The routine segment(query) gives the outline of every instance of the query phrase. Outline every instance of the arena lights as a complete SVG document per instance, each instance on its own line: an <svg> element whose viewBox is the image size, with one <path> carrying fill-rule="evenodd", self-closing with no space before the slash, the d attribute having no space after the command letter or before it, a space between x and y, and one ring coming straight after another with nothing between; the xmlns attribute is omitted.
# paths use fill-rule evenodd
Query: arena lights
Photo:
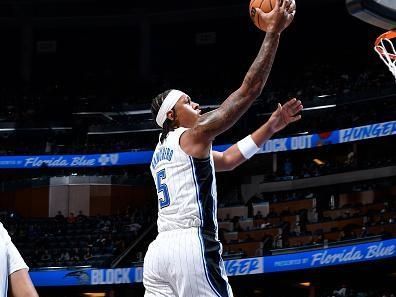
<svg viewBox="0 0 396 297"><path fill-rule="evenodd" d="M333 108L337 106L336 104L331 104L329 105L325 105L315 106L303 108L302 112L303 111L319 110L322 109ZM267 112L269 113L262 113L256 114L259 116L269 116L273 113L271 112Z"/></svg>
<svg viewBox="0 0 396 297"><path fill-rule="evenodd" d="M72 127L51 127L47 128L0 128L0 132L6 132L21 131L41 131L54 130L54 131L72 130Z"/></svg>
<svg viewBox="0 0 396 297"><path fill-rule="evenodd" d="M72 127L50 127L51 130L72 130Z"/></svg>
<svg viewBox="0 0 396 297"><path fill-rule="evenodd" d="M326 94L317 96L319 98L324 98L334 96L337 94Z"/></svg>
<svg viewBox="0 0 396 297"><path fill-rule="evenodd" d="M110 134L108 135L115 134L122 134L131 133L135 133L139 132L139 133L143 132L147 132L162 131L160 128L154 128L152 129L140 129L130 130L112 131L103 131L91 132L87 132L87 135L105 135Z"/></svg>
<svg viewBox="0 0 396 297"><path fill-rule="evenodd" d="M310 287L311 283L309 282L302 282L298 284L301 286L306 287Z"/></svg>
<svg viewBox="0 0 396 297"><path fill-rule="evenodd" d="M115 112L77 112L73 113L73 115L90 116L99 116L110 117L120 115L141 115L146 114L151 115L151 110L149 109L143 109L141 110L134 110ZM221 105L215 104L213 105L204 105L200 106L202 110L203 109L214 109L219 107Z"/></svg>
<svg viewBox="0 0 396 297"><path fill-rule="evenodd" d="M8 132L15 131L15 128L0 128L0 132Z"/></svg>
<svg viewBox="0 0 396 297"><path fill-rule="evenodd" d="M321 160L316 158L312 160L314 161L313 162L318 165L323 166L321 165L326 165L324 164L326 163Z"/></svg>
<svg viewBox="0 0 396 297"><path fill-rule="evenodd" d="M316 110L331 108L333 108L337 106L336 104L330 104L332 105L327 105L317 106L305 108L304 107L303 111Z"/></svg>

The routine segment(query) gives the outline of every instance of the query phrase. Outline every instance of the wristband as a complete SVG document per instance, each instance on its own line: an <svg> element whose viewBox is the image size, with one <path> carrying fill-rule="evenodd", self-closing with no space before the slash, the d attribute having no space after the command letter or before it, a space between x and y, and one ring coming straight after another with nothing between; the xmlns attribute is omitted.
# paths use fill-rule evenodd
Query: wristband
<svg viewBox="0 0 396 297"><path fill-rule="evenodd" d="M238 148L245 159L249 159L260 150L260 149L253 140L251 136L252 135L249 135L237 142L237 144Z"/></svg>

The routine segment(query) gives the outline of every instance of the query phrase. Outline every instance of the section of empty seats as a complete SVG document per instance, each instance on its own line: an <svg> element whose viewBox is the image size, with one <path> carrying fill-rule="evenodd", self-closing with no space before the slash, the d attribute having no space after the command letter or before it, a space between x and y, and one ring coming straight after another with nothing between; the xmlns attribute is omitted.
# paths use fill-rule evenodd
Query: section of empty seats
<svg viewBox="0 0 396 297"><path fill-rule="evenodd" d="M256 219L254 220L254 224L255 228L264 228L270 226L277 226L281 224L281 217L268 217L264 219Z"/></svg>
<svg viewBox="0 0 396 297"><path fill-rule="evenodd" d="M296 200L273 203L270 204L270 213L275 213L279 215L288 215L296 213L300 210L305 209L310 209L314 207L314 199L304 199L300 200Z"/></svg>
<svg viewBox="0 0 396 297"><path fill-rule="evenodd" d="M231 232L234 231L234 223L229 221L222 221L224 222L219 222L218 225L219 229L222 230Z"/></svg>
<svg viewBox="0 0 396 297"><path fill-rule="evenodd" d="M314 232L318 230L320 230L325 233L335 230L341 230L348 225L364 226L363 225L363 217L358 217L354 218L344 219L339 220L335 220L324 222L312 224L307 224L306 229L307 227L307 231Z"/></svg>
<svg viewBox="0 0 396 297"><path fill-rule="evenodd" d="M373 235L386 234L394 236L396 236L396 224L385 224L381 225L371 226L367 228L368 235Z"/></svg>
<svg viewBox="0 0 396 297"><path fill-rule="evenodd" d="M281 218L281 222L286 222L290 224L291 225L295 224L297 220L297 215L290 215L286 216L282 216Z"/></svg>
<svg viewBox="0 0 396 297"><path fill-rule="evenodd" d="M306 245L313 243L313 237L312 235L308 235L306 236L301 236L289 237L288 239L288 243L289 247L301 246Z"/></svg>
<svg viewBox="0 0 396 297"><path fill-rule="evenodd" d="M264 229L254 230L250 231L238 232L238 239L241 240L249 240L260 241L264 239L262 238L269 237L267 236L273 237L277 235L281 232L280 228L266 228L268 229Z"/></svg>
<svg viewBox="0 0 396 297"><path fill-rule="evenodd" d="M377 203L365 205L362 205L358 207L354 207L340 208L329 210L325 210L323 213L323 217L331 218L333 220L341 218L344 218L357 215L357 214L361 214L363 215L368 213L369 211L378 212L384 208L385 207L384 203L380 202L382 203Z"/></svg>
<svg viewBox="0 0 396 297"><path fill-rule="evenodd" d="M223 256L226 256L231 255L235 253L241 253L245 255L243 256L251 257L258 256L262 255L262 242L247 242L245 243L238 243L226 245L224 248Z"/></svg>
<svg viewBox="0 0 396 297"><path fill-rule="evenodd" d="M237 206L233 207L227 207L219 208L218 211L218 220L221 221L229 221L233 219L235 217L243 218L247 218L248 216L248 208L245 206Z"/></svg>
<svg viewBox="0 0 396 297"><path fill-rule="evenodd" d="M223 241L224 239L223 243L227 243L236 242L234 243L238 242L238 232L224 232L223 237Z"/></svg>
<svg viewBox="0 0 396 297"><path fill-rule="evenodd" d="M393 212L382 212L375 215L369 217L371 223L383 224L386 223L392 223L395 221L396 215L396 211L391 211Z"/></svg>

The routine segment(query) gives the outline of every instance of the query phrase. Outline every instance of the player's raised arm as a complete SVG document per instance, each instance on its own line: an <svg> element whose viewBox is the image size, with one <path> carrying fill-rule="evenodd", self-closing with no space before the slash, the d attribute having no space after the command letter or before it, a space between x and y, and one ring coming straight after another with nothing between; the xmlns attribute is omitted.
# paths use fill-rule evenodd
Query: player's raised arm
<svg viewBox="0 0 396 297"><path fill-rule="evenodd" d="M281 130L291 123L292 123L301 119L301 115L298 114L303 108L301 101L294 98L283 105L279 104L277 109L272 114L268 121L266 122L250 135L233 145L224 152L219 152L213 151L214 162L216 171L227 171L232 170L254 155L265 142L273 136L273 134Z"/></svg>
<svg viewBox="0 0 396 297"><path fill-rule="evenodd" d="M256 58L247 73L239 89L234 92L215 110L201 116L194 127L185 133L181 140L182 147L190 154L197 157L204 157L208 155L210 146L215 137L233 126L237 120L241 117L261 93L270 73L277 49L281 32L288 27L293 19L295 11L295 0L278 0L275 8L269 13L264 13L257 8L257 12L262 21L268 24L266 35Z"/></svg>

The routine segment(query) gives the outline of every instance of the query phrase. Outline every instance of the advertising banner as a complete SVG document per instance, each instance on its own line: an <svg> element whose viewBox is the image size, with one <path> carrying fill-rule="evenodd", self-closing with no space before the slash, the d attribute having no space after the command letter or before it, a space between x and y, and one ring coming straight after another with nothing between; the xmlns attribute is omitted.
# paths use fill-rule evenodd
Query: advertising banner
<svg viewBox="0 0 396 297"><path fill-rule="evenodd" d="M253 258L229 260L223 262L228 276L237 276L289 271L315 268L379 260L396 256L396 239L337 247L304 252ZM37 287L46 286L58 286L109 285L141 283L143 279L143 267L131 267L129 268L105 269L77 269L71 270L65 269L57 270L35 271L29 272L33 282Z"/></svg>
<svg viewBox="0 0 396 297"><path fill-rule="evenodd" d="M86 167L121 166L144 164L149 164L153 155L153 151L137 151L132 152L123 152L103 154L77 155L49 155L27 156L0 156L0 169L33 168L81 168ZM257 154L308 149L327 145L358 141L374 138L387 136L396 135L396 120L389 122L381 123L315 134L310 134L293 137L271 139L266 142ZM212 147L214 150L223 151L230 147L231 143Z"/></svg>

